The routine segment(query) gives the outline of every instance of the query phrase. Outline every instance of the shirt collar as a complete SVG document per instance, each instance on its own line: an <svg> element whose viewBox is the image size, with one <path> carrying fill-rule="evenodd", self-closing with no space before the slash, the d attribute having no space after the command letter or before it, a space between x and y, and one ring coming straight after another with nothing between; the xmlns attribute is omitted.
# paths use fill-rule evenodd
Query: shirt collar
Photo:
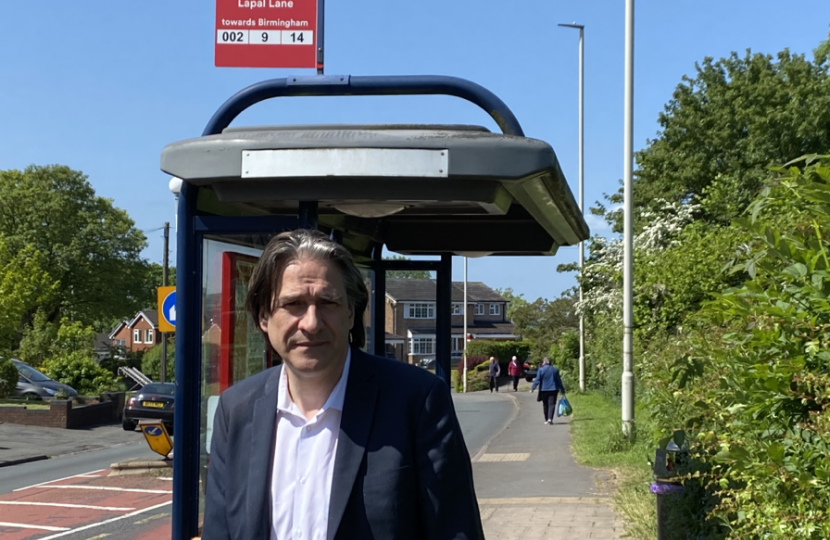
<svg viewBox="0 0 830 540"><path fill-rule="evenodd" d="M342 373L339 380L333 389L324 405L317 414L319 415L330 408L338 410L342 412L344 403L346 386L350 367L351 355L351 347L347 347L347 354ZM280 374L278 395L277 408L278 412L282 412L302 416L291 397L288 390L287 373L287 369L284 365Z"/></svg>

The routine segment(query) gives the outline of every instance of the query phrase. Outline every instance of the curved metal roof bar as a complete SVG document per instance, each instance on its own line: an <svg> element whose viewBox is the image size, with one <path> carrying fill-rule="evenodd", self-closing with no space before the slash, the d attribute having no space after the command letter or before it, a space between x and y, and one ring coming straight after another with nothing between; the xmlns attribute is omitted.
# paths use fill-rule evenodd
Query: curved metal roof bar
<svg viewBox="0 0 830 540"><path fill-rule="evenodd" d="M276 97L307 96L354 96L385 95L449 95L464 99L478 106L490 115L505 135L525 136L521 126L510 108L492 92L473 82L458 77L425 75L411 76L334 76L293 77L267 80L247 87L231 97L217 110L204 129L202 136L220 134L240 114L249 107L264 100Z"/></svg>

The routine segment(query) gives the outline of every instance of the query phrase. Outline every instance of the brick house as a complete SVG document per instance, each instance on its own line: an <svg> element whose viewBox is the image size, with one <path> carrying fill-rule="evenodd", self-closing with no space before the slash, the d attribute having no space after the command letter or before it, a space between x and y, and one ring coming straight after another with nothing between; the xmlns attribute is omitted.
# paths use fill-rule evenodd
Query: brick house
<svg viewBox="0 0 830 540"><path fill-rule="evenodd" d="M126 351L144 351L161 342L161 334L158 329L158 314L156 310L141 310L133 319L121 321L109 335L113 347L121 347Z"/></svg>
<svg viewBox="0 0 830 540"><path fill-rule="evenodd" d="M386 313L385 328L387 336L387 355L415 364L421 359L435 357L435 335L436 283L434 279L390 279L386 280ZM503 340L517 340L514 325L506 319L507 300L482 282L467 282L467 332L474 339ZM464 282L452 282L452 352L454 357L459 357L464 345L463 324Z"/></svg>

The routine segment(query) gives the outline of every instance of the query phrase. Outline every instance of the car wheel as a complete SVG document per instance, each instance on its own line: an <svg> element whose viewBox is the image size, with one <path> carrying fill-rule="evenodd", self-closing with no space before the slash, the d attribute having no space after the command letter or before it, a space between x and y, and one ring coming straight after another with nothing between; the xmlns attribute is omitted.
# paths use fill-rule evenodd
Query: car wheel
<svg viewBox="0 0 830 540"><path fill-rule="evenodd" d="M41 397L37 394L32 392L28 392L23 394L23 398L27 401L36 401L41 400Z"/></svg>
<svg viewBox="0 0 830 540"><path fill-rule="evenodd" d="M528 382L532 383L534 379L533 377L525 377L525 380Z"/></svg>
<svg viewBox="0 0 830 540"><path fill-rule="evenodd" d="M134 431L136 427L137 423L135 421L124 418L122 421L122 426L125 431Z"/></svg>

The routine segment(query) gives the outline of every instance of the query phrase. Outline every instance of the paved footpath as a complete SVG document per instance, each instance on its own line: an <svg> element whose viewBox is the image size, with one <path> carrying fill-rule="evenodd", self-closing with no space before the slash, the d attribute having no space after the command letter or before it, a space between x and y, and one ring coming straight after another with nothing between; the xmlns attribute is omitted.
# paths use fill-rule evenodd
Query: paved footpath
<svg viewBox="0 0 830 540"><path fill-rule="evenodd" d="M556 418L553 425L545 425L541 403L536 401L536 393L528 393L530 384L522 382L517 393L503 386L499 395L515 401L516 413L510 424L473 458L474 479L486 538L490 540L594 539L613 540L621 538L623 533L622 523L611 507L609 494L602 489L602 472L576 465L570 453L569 418Z"/></svg>

